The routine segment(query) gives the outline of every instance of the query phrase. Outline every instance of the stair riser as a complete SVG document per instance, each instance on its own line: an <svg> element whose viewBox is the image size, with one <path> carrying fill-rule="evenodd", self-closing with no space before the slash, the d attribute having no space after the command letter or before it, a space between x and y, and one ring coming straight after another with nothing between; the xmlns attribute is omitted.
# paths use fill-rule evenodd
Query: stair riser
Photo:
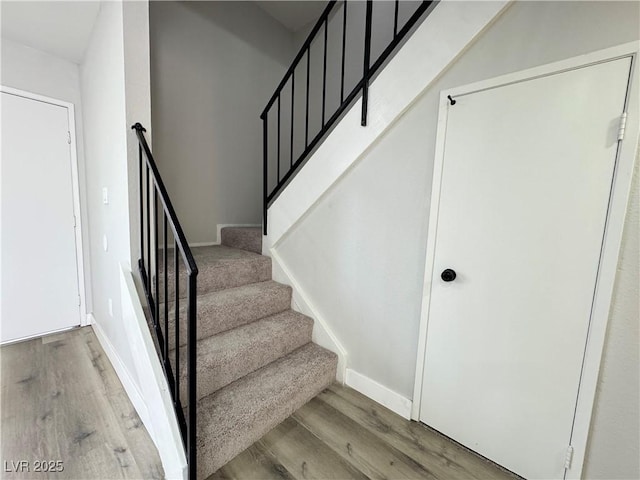
<svg viewBox="0 0 640 480"><path fill-rule="evenodd" d="M262 253L262 233L260 228L231 228L227 227L221 229L221 241L222 245L241 249L260 254Z"/></svg>
<svg viewBox="0 0 640 480"><path fill-rule="evenodd" d="M284 311L291 307L291 288L287 286L279 286L279 288L272 288L260 290L253 295L238 297L229 296L226 292L219 292L215 295L220 299L215 304L198 302L197 309L197 339L199 340ZM180 339L180 345L186 345L187 325L186 307L185 303L181 302L179 313L180 323L179 335ZM169 338L173 341L175 333L175 307L172 301L169 305ZM161 305L161 311L163 311L164 305Z"/></svg>
<svg viewBox="0 0 640 480"><path fill-rule="evenodd" d="M291 288L271 281L271 258L223 245L195 248L193 252L199 268L197 295L196 397L197 478L204 480L333 382L336 374L337 356L311 342L313 320L291 310ZM186 366L187 314L187 280L183 265L179 265L180 289L175 286L173 270L170 263L166 282L160 282L159 322L170 343L169 361L177 381L182 407L188 407ZM224 243L259 252L258 246L241 238L246 232L231 241L227 235ZM174 308L176 295L180 300L179 309ZM161 268L157 274L162 281L164 276ZM164 283L167 284L168 295L164 295ZM164 315L165 305L169 313ZM187 419L190 412L185 408Z"/></svg>
<svg viewBox="0 0 640 480"><path fill-rule="evenodd" d="M293 322L283 322L282 328L276 329L269 338L260 338L242 339L243 347L242 351L226 352L214 349L207 349L203 346L197 353L197 398L200 399L214 392L240 378L290 353L311 341L313 322L310 318L305 321ZM187 399L187 389L186 348L180 348L180 373L181 399ZM231 334L227 332L220 335ZM252 336L247 332L247 337Z"/></svg>
<svg viewBox="0 0 640 480"><path fill-rule="evenodd" d="M256 419L257 428L250 428L244 425L234 431L236 442L212 442L208 445L199 445L199 452L203 452L199 457L197 478L203 480L210 476L240 453L250 446L302 406L332 384L335 380L336 365L328 369L312 383L305 387L304 391L289 400L289 404L285 407L276 407L269 413L274 419L270 421L261 423ZM261 410L261 414L265 415L268 413Z"/></svg>
<svg viewBox="0 0 640 480"><path fill-rule="evenodd" d="M229 461L252 444L332 383L335 379L337 364L337 357L324 355L320 358L302 360L293 370L283 365L281 360L275 362L268 375L261 376L262 369L253 373L200 401L201 412L197 418L197 445L198 451L197 478L203 480L207 478ZM252 394L237 386L251 384L258 390L258 394ZM280 378L282 369L288 372L287 382L283 384ZM227 389L235 388L234 394L226 394ZM306 346L296 352L304 350ZM248 394L250 399L246 400Z"/></svg>
<svg viewBox="0 0 640 480"><path fill-rule="evenodd" d="M257 256L248 260L212 266L200 266L197 278L197 294L199 295L259 282L271 280L271 258L262 256ZM188 279L184 267L179 268L179 298L186 299ZM168 299L175 299L175 275L172 268L167 275ZM163 298L164 281L163 272L159 271L160 279L159 285L160 295Z"/></svg>

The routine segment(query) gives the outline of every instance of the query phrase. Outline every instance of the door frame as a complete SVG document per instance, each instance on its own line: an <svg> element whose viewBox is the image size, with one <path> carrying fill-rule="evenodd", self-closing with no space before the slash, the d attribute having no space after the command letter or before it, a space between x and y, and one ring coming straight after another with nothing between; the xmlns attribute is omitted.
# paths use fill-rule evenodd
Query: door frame
<svg viewBox="0 0 640 480"><path fill-rule="evenodd" d="M425 266L417 358L411 418L419 421L422 395L431 290L434 268L435 242L437 230L448 110L450 102L448 96L454 98L523 81L577 69L624 57L632 57L631 75L628 86L625 110L627 114L625 135L623 140L619 142L600 259L590 323L588 331L574 419L573 431L570 441L573 451L572 467L566 471L565 479L579 479L582 475L601 362L618 263L622 238L639 138L639 96L638 88L640 40L537 67L442 91L440 95L431 200Z"/></svg>
<svg viewBox="0 0 640 480"><path fill-rule="evenodd" d="M83 234L84 230L82 220L79 182L76 128L75 119L75 107L73 103L37 94L16 88L0 85L0 92L9 94L28 99L66 108L70 135L70 155L72 182L73 211L76 225L75 234L76 267L78 282L78 291L80 298L79 312L80 322L80 326L85 326L90 324L87 309L87 294L85 280L86 270L89 266L84 264L84 255ZM18 339L6 343L11 343L42 335L41 334ZM56 332L43 332L46 334Z"/></svg>

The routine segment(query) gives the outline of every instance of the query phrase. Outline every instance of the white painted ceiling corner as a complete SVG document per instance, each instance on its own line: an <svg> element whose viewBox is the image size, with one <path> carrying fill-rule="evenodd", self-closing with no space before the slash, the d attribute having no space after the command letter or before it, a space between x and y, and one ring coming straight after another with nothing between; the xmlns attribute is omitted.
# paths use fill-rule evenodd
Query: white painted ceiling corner
<svg viewBox="0 0 640 480"><path fill-rule="evenodd" d="M10 1L2 0L0 4L1 17L0 26L0 33L2 37L32 48L42 51L77 64L81 63L90 40L94 25L100 9L101 1Z"/></svg>
<svg viewBox="0 0 640 480"><path fill-rule="evenodd" d="M312 22L317 21L327 4L327 0L290 0L286 1L278 0L255 0L256 4L285 27L292 32L296 32Z"/></svg>

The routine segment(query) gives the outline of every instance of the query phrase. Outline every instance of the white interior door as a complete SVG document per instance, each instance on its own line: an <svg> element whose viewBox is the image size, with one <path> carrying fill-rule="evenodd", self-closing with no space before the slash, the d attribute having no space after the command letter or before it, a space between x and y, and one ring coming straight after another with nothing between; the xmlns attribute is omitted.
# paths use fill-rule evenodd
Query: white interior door
<svg viewBox="0 0 640 480"><path fill-rule="evenodd" d="M6 342L80 325L78 273L76 254L73 190L68 115L67 108L13 94L2 92L1 103L1 297L0 342Z"/></svg>
<svg viewBox="0 0 640 480"><path fill-rule="evenodd" d="M448 108L425 356L420 420L490 459L527 478L563 478L566 451L569 446L617 150L617 129L624 106L631 63L630 57L607 62L460 96ZM445 282L440 276L447 268L455 271L456 279Z"/></svg>

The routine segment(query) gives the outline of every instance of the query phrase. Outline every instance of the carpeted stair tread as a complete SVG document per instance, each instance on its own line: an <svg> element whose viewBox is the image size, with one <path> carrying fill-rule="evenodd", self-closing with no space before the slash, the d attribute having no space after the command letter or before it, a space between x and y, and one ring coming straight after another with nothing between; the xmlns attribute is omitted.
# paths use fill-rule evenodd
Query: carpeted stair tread
<svg viewBox="0 0 640 480"><path fill-rule="evenodd" d="M253 283L266 281L271 279L271 258L244 250L221 245L198 247L192 248L192 252L199 271L197 278L197 290L199 295L211 292ZM173 298L175 290L174 284L173 255L173 249L169 254L168 284L169 298ZM179 261L180 274L179 283L179 290L181 299L186 296L187 279L186 272L183 262ZM161 282L164 282L162 267L159 272Z"/></svg>
<svg viewBox="0 0 640 480"><path fill-rule="evenodd" d="M198 457L197 474L198 479L205 479L260 438L334 381L337 364L337 355L312 343L309 343L287 355L203 398L197 403L197 453Z"/></svg>
<svg viewBox="0 0 640 480"><path fill-rule="evenodd" d="M271 280L199 295L197 299L197 338L202 339L289 309L291 305L291 287L279 283ZM186 301L181 301L179 305L180 327L180 345L186 345L187 331ZM174 339L175 313L175 302L169 302L169 338ZM160 311L164 313L164 304L160 304Z"/></svg>
<svg viewBox="0 0 640 480"><path fill-rule="evenodd" d="M221 229L221 241L222 245L241 249L260 254L262 253L262 227L225 227Z"/></svg>
<svg viewBox="0 0 640 480"><path fill-rule="evenodd" d="M200 340L197 345L197 394L199 399L208 395L244 376L286 355L310 342L313 325L313 319L292 310L288 310L222 333ZM181 398L187 399L186 347L180 350L180 372Z"/></svg>
<svg viewBox="0 0 640 480"><path fill-rule="evenodd" d="M260 252L262 236L260 229L232 229L222 233L224 245L192 248L199 272L197 279L197 363L197 478L204 480L333 382L336 374L337 355L311 343L313 320L291 309L292 288L271 280L271 259L253 252ZM187 407L186 350L187 328L186 271L180 260L179 307L179 324L180 366L175 370L175 350L171 350L170 359L180 383L182 405ZM168 296L164 295L164 275L161 267L158 273L161 279L159 291L159 325L164 332L165 305L168 310L168 337L175 346L175 274L173 260L175 251L167 252L169 259L167 277Z"/></svg>

